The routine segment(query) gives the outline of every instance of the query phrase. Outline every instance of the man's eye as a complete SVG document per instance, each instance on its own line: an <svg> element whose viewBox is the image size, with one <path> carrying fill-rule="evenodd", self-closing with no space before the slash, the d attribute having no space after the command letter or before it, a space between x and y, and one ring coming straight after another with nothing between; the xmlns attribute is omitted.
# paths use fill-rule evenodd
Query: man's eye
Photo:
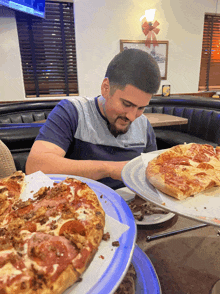
<svg viewBox="0 0 220 294"><path fill-rule="evenodd" d="M123 100L123 105L127 107L131 106L131 104L124 101Z"/></svg>

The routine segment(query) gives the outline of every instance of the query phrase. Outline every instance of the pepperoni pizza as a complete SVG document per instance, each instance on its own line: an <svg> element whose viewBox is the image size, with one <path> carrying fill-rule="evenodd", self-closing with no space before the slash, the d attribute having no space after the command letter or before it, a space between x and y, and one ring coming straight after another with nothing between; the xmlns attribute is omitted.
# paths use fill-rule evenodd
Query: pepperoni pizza
<svg viewBox="0 0 220 294"><path fill-rule="evenodd" d="M0 181L0 197L1 201L0 206L1 211L0 222L0 294L13 293L22 293L29 294L36 293L47 294L51 293L56 294L61 293L67 288L79 280L80 276L86 269L94 256L103 237L103 233L105 224L105 214L97 197L93 190L86 184L73 178L68 178L50 188L46 187L42 188L34 195L34 199L29 199L26 201L19 200L20 194L24 186L24 174L20 171L11 176ZM6 200L7 205L3 206Z"/></svg>
<svg viewBox="0 0 220 294"><path fill-rule="evenodd" d="M25 187L25 183L24 179L25 175L20 171L17 171L10 176L6 178L0 179L0 218L2 214L6 213L6 211L11 209L12 205L18 200Z"/></svg>
<svg viewBox="0 0 220 294"><path fill-rule="evenodd" d="M177 199L181 200L204 191L214 186L220 186L220 147L215 148L211 145L191 143L190 144L178 145L166 150L148 163L146 170L146 175L149 182L159 190Z"/></svg>

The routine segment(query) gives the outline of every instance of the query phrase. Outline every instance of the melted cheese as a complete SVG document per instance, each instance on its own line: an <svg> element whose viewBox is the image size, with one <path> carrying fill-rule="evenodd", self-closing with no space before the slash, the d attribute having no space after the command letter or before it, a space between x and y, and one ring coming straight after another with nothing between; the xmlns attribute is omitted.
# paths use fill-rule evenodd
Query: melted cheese
<svg viewBox="0 0 220 294"><path fill-rule="evenodd" d="M44 266L45 267L38 265L38 263L32 260L26 255L23 261L24 261L25 267L31 269L32 267L32 263L34 267L37 271L46 273L47 272L47 268L48 267Z"/></svg>
<svg viewBox="0 0 220 294"><path fill-rule="evenodd" d="M9 254L13 253L16 254L16 252L14 248L10 248L12 249L0 251L0 256L4 258L5 257Z"/></svg>
<svg viewBox="0 0 220 294"><path fill-rule="evenodd" d="M72 202L74 200L75 196L75 187L70 186L70 194L72 195L68 195L67 199L68 199L69 202Z"/></svg>
<svg viewBox="0 0 220 294"><path fill-rule="evenodd" d="M41 223L37 223L37 231L48 232L50 229L49 225L52 221L56 221L55 226L56 224L57 228L51 232L54 232L55 235L59 235L59 231L61 227L66 221L66 220L61 219L61 216L59 215L55 217L49 217L48 221L45 224L41 225L39 224Z"/></svg>
<svg viewBox="0 0 220 294"><path fill-rule="evenodd" d="M9 276L10 278L11 279L18 275L22 274L22 271L18 270L14 267L13 266L9 261L8 263L7 263L1 268L0 269L0 280L4 283L6 283L8 279Z"/></svg>
<svg viewBox="0 0 220 294"><path fill-rule="evenodd" d="M93 215L93 211L91 209L84 207L80 207L77 211L76 209L77 215L78 213L77 219L84 221L90 219Z"/></svg>
<svg viewBox="0 0 220 294"><path fill-rule="evenodd" d="M53 273L52 271L51 275L54 275L56 272L59 265L60 264L53 264Z"/></svg>
<svg viewBox="0 0 220 294"><path fill-rule="evenodd" d="M196 167L198 166L198 163L194 161L193 161L190 159L189 158L189 162L191 166Z"/></svg>

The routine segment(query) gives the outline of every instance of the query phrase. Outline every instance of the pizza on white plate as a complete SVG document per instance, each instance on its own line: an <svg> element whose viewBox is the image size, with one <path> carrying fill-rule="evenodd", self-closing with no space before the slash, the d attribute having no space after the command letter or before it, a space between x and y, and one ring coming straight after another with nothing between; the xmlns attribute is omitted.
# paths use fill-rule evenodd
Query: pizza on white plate
<svg viewBox="0 0 220 294"><path fill-rule="evenodd" d="M216 186L220 186L220 148L219 146L215 148L212 145L191 143L189 144L177 145L166 150L149 162L146 171L146 176L150 183L159 190L177 199L181 200L207 190L212 187Z"/></svg>

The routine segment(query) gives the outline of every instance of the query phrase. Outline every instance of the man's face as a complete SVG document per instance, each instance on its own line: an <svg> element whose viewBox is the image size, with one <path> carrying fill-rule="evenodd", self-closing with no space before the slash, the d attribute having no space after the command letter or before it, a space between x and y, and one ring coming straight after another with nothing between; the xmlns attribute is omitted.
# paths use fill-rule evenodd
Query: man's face
<svg viewBox="0 0 220 294"><path fill-rule="evenodd" d="M116 90L114 94L110 97L110 87L108 91L102 91L102 95L105 99L105 115L109 123L108 127L111 133L115 136L121 134L125 134L128 130L132 122L137 118L142 115L146 106L149 104L152 94L145 93L145 92L131 85L127 85L123 90ZM103 83L107 80L105 79ZM108 84L108 78L107 81Z"/></svg>

